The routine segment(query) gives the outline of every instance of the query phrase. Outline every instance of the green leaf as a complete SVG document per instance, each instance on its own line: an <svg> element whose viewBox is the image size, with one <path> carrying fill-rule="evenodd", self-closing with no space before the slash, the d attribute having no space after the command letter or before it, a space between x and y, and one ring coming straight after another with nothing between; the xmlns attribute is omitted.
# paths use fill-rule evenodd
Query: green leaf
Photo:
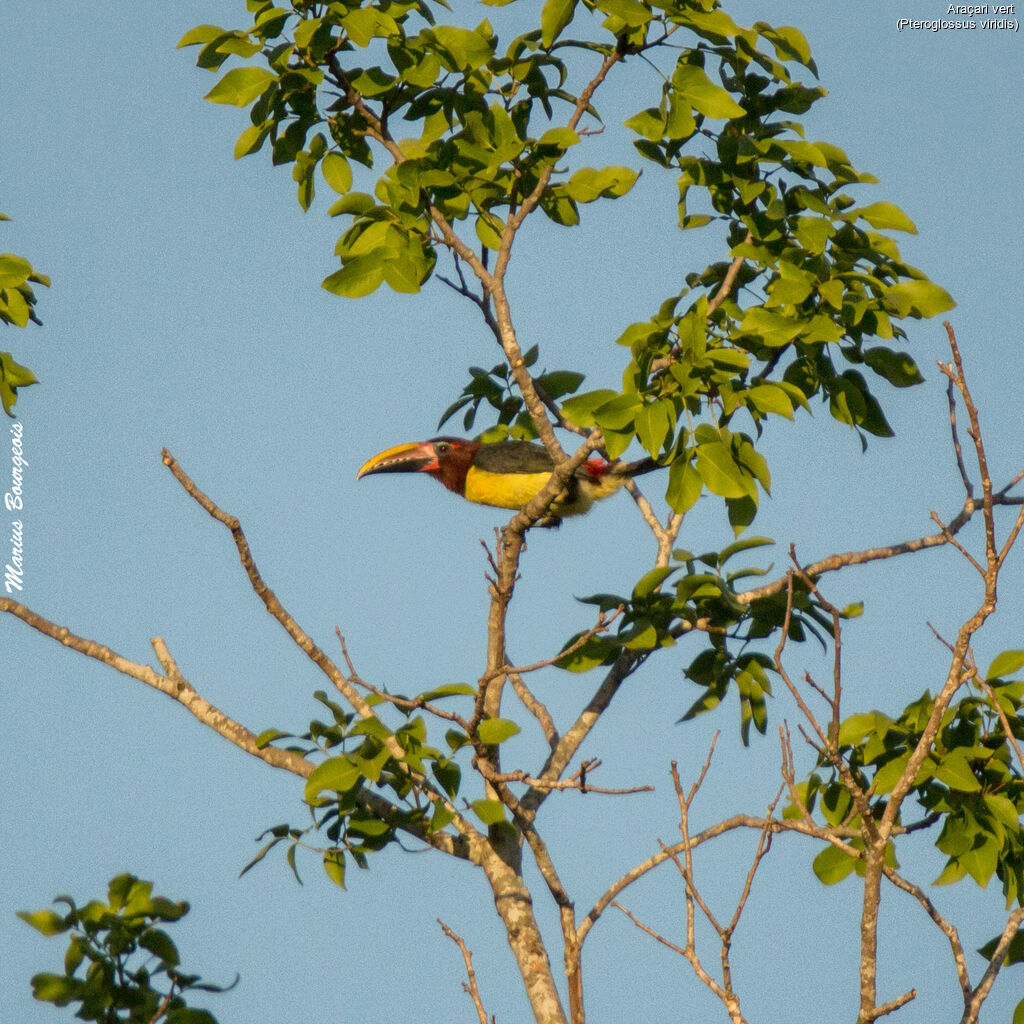
<svg viewBox="0 0 1024 1024"><path fill-rule="evenodd" d="M294 31L294 40L297 46L302 49L308 48L312 37L319 28L322 23L322 19L318 17L302 20L296 27Z"/></svg>
<svg viewBox="0 0 1024 1024"><path fill-rule="evenodd" d="M1020 816L1014 803L1002 794L987 793L982 796L985 805L997 820L1011 829L1018 830L1021 824Z"/></svg>
<svg viewBox="0 0 1024 1024"><path fill-rule="evenodd" d="M740 332L759 335L770 347L781 347L795 338L806 326L805 322L762 307L752 307L746 311L740 325Z"/></svg>
<svg viewBox="0 0 1024 1024"><path fill-rule="evenodd" d="M195 27L186 32L178 42L175 48L181 48L192 45L206 44L222 36L227 34L226 30L217 26L206 24Z"/></svg>
<svg viewBox="0 0 1024 1024"><path fill-rule="evenodd" d="M854 871L857 863L856 857L835 846L829 845L822 850L814 859L812 865L814 873L823 884L828 885L837 884Z"/></svg>
<svg viewBox="0 0 1024 1024"><path fill-rule="evenodd" d="M53 974L41 973L32 977L31 982L33 990L33 995L36 1000L51 1002L58 1006L65 1006L78 995L81 983L71 979Z"/></svg>
<svg viewBox="0 0 1024 1024"><path fill-rule="evenodd" d="M138 939L139 945L148 950L167 964L173 967L180 965L180 957L176 945L165 932L158 929L147 929Z"/></svg>
<svg viewBox="0 0 1024 1024"><path fill-rule="evenodd" d="M465 72L475 70L489 61L493 54L493 47L490 41L480 32L448 25L443 25L429 30L429 34L434 38L439 46L451 59L454 64L453 70Z"/></svg>
<svg viewBox="0 0 1024 1024"><path fill-rule="evenodd" d="M681 458L671 464L669 471L668 487L666 493L666 500L675 512L684 513L695 505L703 489L703 480L700 473L689 459Z"/></svg>
<svg viewBox="0 0 1024 1024"><path fill-rule="evenodd" d="M343 850L333 849L326 849L323 854L323 867L328 878L341 888L345 889L345 858Z"/></svg>
<svg viewBox="0 0 1024 1024"><path fill-rule="evenodd" d="M436 832L446 827L455 818L455 812L452 810L440 800L433 800L434 810L429 827L430 832Z"/></svg>
<svg viewBox="0 0 1024 1024"><path fill-rule="evenodd" d="M618 393L609 389L601 389L574 396L562 403L562 413L566 419L580 427L591 427L595 425L594 412L613 399L619 397Z"/></svg>
<svg viewBox="0 0 1024 1024"><path fill-rule="evenodd" d="M309 803L315 802L320 793L326 790L341 792L347 792L358 782L360 775L359 768L347 757L335 757L323 762L312 772L307 781L304 792L304 799Z"/></svg>
<svg viewBox="0 0 1024 1024"><path fill-rule="evenodd" d="M934 776L952 789L963 792L978 792L981 787L964 754L961 750L955 749L939 762L934 772Z"/></svg>
<svg viewBox="0 0 1024 1024"><path fill-rule="evenodd" d="M949 294L944 289L930 281L924 280L911 280L900 282L888 288L884 294L883 300L886 307L894 312L900 317L928 318L953 308L955 303Z"/></svg>
<svg viewBox="0 0 1024 1024"><path fill-rule="evenodd" d="M793 419L793 405L788 393L782 388L774 384L760 384L751 388L746 392L746 396L756 409L762 413L770 413L782 416L788 419Z"/></svg>
<svg viewBox="0 0 1024 1024"><path fill-rule="evenodd" d="M271 82L276 80L276 75L263 68L249 66L233 69L226 73L223 77L204 98L213 103L232 105L240 107L248 105L265 91Z"/></svg>
<svg viewBox="0 0 1024 1024"><path fill-rule="evenodd" d="M344 214L361 215L375 208L376 204L372 196L361 192L351 192L337 200L328 210L328 216L332 217Z"/></svg>
<svg viewBox="0 0 1024 1024"><path fill-rule="evenodd" d="M352 171L349 162L339 153L333 152L327 154L323 159L320 166L325 180L330 187L336 192L343 195L350 191L352 184Z"/></svg>
<svg viewBox="0 0 1024 1024"><path fill-rule="evenodd" d="M440 698L451 696L475 696L477 692L476 688L468 684L462 683L452 683L433 688L418 695L418 699L425 701L432 702Z"/></svg>
<svg viewBox="0 0 1024 1024"><path fill-rule="evenodd" d="M31 264L23 258L12 254L0 254L0 288L16 288L27 281L32 272Z"/></svg>
<svg viewBox="0 0 1024 1024"><path fill-rule="evenodd" d="M263 749L278 739L283 738L291 737L293 734L274 728L269 728L260 733L256 739L256 744L259 749Z"/></svg>
<svg viewBox="0 0 1024 1024"><path fill-rule="evenodd" d="M992 661L986 674L986 682L1012 675L1024 666L1024 650L1015 649L1002 652Z"/></svg>
<svg viewBox="0 0 1024 1024"><path fill-rule="evenodd" d="M1009 965L1024 962L1024 928L1016 933L1010 941L1004 965ZM991 960L1002 936L996 936L976 951L987 960ZM1018 1006L1017 1011L1019 1012L1023 1003ZM1013 1024L1017 1024L1016 1013Z"/></svg>
<svg viewBox="0 0 1024 1024"><path fill-rule="evenodd" d="M863 352L864 363L895 387L906 387L921 383L924 379L917 365L911 356L904 352L897 352L884 347L876 347Z"/></svg>
<svg viewBox="0 0 1024 1024"><path fill-rule="evenodd" d="M537 142L537 146L555 146L561 149L566 149L580 142L580 136L572 129L563 126L548 129Z"/></svg>
<svg viewBox="0 0 1024 1024"><path fill-rule="evenodd" d="M461 770L455 762L438 760L432 763L432 772L444 789L446 794L453 799L457 795L461 781Z"/></svg>
<svg viewBox="0 0 1024 1024"><path fill-rule="evenodd" d="M660 142L665 134L666 122L664 114L656 108L648 108L634 115L624 122L624 125L645 138L653 142Z"/></svg>
<svg viewBox="0 0 1024 1024"><path fill-rule="evenodd" d="M542 45L549 49L561 33L571 21L574 15L577 0L546 0L542 9L541 15Z"/></svg>
<svg viewBox="0 0 1024 1024"><path fill-rule="evenodd" d="M746 112L732 97L727 90L713 83L701 67L685 64L677 67L671 81L676 92L687 100L695 109L709 117L717 119L730 119L744 116Z"/></svg>
<svg viewBox="0 0 1024 1024"><path fill-rule="evenodd" d="M895 204L888 202L877 202L861 208L855 208L846 212L847 217L854 215L867 221L871 226L879 229L898 230L913 234L917 234L917 229L909 217Z"/></svg>
<svg viewBox="0 0 1024 1024"><path fill-rule="evenodd" d="M36 912L20 911L16 912L17 916L45 936L52 936L63 933L71 927L71 923L64 917L49 909L45 909Z"/></svg>
<svg viewBox="0 0 1024 1024"><path fill-rule="evenodd" d="M504 820L504 807L500 801L496 800L488 800L483 799L470 802L470 807L481 821L487 826L498 824Z"/></svg>
<svg viewBox="0 0 1024 1024"><path fill-rule="evenodd" d="M958 858L961 866L965 868L981 889L986 887L997 867L1000 845L990 836L983 836L981 842L977 842Z"/></svg>
<svg viewBox="0 0 1024 1024"><path fill-rule="evenodd" d="M242 132L235 144L233 155L236 160L260 150L270 131L270 125L252 125Z"/></svg>
<svg viewBox="0 0 1024 1024"><path fill-rule="evenodd" d="M910 758L910 751L906 751L901 755L888 762L876 772L873 782L873 789L875 793L880 795L889 793L893 790L905 771Z"/></svg>
<svg viewBox="0 0 1024 1024"><path fill-rule="evenodd" d="M610 664L618 653L618 649L608 641L596 636L586 641L581 647L557 660L556 664L558 668L572 672L585 672L602 665ZM577 634L564 647L569 647L579 639Z"/></svg>
<svg viewBox="0 0 1024 1024"><path fill-rule="evenodd" d="M514 721L498 718L490 718L481 722L478 728L478 734L482 743L489 745L497 745L520 732L520 728Z"/></svg>
<svg viewBox="0 0 1024 1024"><path fill-rule="evenodd" d="M657 457L672 429L673 416L671 403L665 402L655 402L642 406L637 410L634 421L637 438L643 446L653 457Z"/></svg>
<svg viewBox="0 0 1024 1024"><path fill-rule="evenodd" d="M325 290L347 298L358 298L369 294L376 290L384 280L385 270L385 262L388 257L387 251L377 250L366 255L353 257L340 269L323 280L322 286Z"/></svg>
<svg viewBox="0 0 1024 1024"><path fill-rule="evenodd" d="M719 440L698 445L696 452L696 466L701 479L711 492L725 498L756 497L756 489L732 456L730 449Z"/></svg>
<svg viewBox="0 0 1024 1024"><path fill-rule="evenodd" d="M571 371L550 371L535 379L537 383L542 386L548 397L558 399L577 390L585 378L583 374Z"/></svg>
<svg viewBox="0 0 1024 1024"><path fill-rule="evenodd" d="M891 722L888 717L877 712L870 712L851 715L841 723L838 738L839 746L857 745L868 735L873 732L879 732L883 738Z"/></svg>
<svg viewBox="0 0 1024 1024"><path fill-rule="evenodd" d="M367 48L374 38L392 35L398 32L398 25L391 16L381 11L371 8L360 8L356 7L341 18L341 23L348 37L358 46Z"/></svg>
<svg viewBox="0 0 1024 1024"><path fill-rule="evenodd" d="M620 633L617 638L622 645L631 650L651 650L658 646L659 637L656 629L649 619L641 618L635 621L630 629Z"/></svg>
<svg viewBox="0 0 1024 1024"><path fill-rule="evenodd" d="M649 23L654 16L649 7L637 0L598 0L596 6L601 12L619 19L630 28L639 28Z"/></svg>
<svg viewBox="0 0 1024 1024"><path fill-rule="evenodd" d="M934 880L933 884L937 886L953 884L963 878L967 872L964 866L954 859L950 859L938 877Z"/></svg>
<svg viewBox="0 0 1024 1024"><path fill-rule="evenodd" d="M570 198L578 202L589 203L603 197L617 198L627 193L633 186L639 176L639 172L625 166L610 166L601 169L589 168L581 168L572 175L565 187Z"/></svg>
<svg viewBox="0 0 1024 1024"><path fill-rule="evenodd" d="M1011 1024L1024 1024L1024 998L1017 1005L1014 1012Z"/></svg>
<svg viewBox="0 0 1024 1024"><path fill-rule="evenodd" d="M676 571L678 567L657 567L644 574L633 589L633 601L643 600L653 594L669 575Z"/></svg>
<svg viewBox="0 0 1024 1024"><path fill-rule="evenodd" d="M186 1007L182 1006L170 1009L165 1019L166 1024L217 1024L216 1019L207 1010ZM204 988L207 986L195 986Z"/></svg>

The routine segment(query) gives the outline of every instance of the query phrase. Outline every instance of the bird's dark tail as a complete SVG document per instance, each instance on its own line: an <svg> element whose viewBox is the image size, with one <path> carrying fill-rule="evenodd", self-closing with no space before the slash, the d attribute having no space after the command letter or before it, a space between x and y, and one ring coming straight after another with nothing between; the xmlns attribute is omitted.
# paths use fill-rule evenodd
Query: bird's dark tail
<svg viewBox="0 0 1024 1024"><path fill-rule="evenodd" d="M611 475L630 478L650 472L664 467L653 458L649 457L634 462L626 463L615 462L610 465L608 472Z"/></svg>

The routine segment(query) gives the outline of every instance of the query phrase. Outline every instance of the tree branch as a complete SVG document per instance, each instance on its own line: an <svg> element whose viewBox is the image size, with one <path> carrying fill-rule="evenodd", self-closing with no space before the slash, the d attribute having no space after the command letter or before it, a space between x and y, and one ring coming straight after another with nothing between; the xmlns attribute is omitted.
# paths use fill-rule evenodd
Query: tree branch
<svg viewBox="0 0 1024 1024"><path fill-rule="evenodd" d="M134 662L102 644L76 635L66 628L51 622L19 603L8 598L0 598L0 611L12 614L40 633L87 657L107 665L119 672L159 691L182 705L198 720L247 753L274 767L283 769L305 779L311 774L316 765L294 752L258 745L256 734L225 714L199 694L181 674L161 638L153 638L151 643L167 674L162 676L147 665Z"/></svg>
<svg viewBox="0 0 1024 1024"><path fill-rule="evenodd" d="M451 939L458 947L463 957L467 975L468 983L463 983L463 990L470 995L477 1012L479 1024L488 1024L488 1018L482 1003L472 962L472 956L463 939L438 917L437 922L445 935Z"/></svg>

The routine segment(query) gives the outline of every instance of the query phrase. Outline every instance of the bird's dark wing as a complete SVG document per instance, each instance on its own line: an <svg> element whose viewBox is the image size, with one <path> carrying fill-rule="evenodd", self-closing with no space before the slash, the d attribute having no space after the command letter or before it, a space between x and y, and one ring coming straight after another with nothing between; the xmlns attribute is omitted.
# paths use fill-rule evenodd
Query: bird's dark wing
<svg viewBox="0 0 1024 1024"><path fill-rule="evenodd" d="M499 474L516 473L528 474L550 472L554 464L544 447L523 441L509 440L481 446L473 462L474 468L487 472Z"/></svg>

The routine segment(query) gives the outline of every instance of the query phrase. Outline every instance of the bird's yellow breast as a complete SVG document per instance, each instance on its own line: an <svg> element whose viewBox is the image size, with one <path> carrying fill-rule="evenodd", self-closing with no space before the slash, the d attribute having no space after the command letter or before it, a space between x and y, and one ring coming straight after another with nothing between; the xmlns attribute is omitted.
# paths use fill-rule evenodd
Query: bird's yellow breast
<svg viewBox="0 0 1024 1024"><path fill-rule="evenodd" d="M550 472L528 473L493 473L471 466L467 472L464 495L467 500L484 505L520 510L540 492L550 479ZM596 500L603 499L616 491L625 482L623 477L606 477L600 480L576 479L571 495L565 491L561 492L549 508L550 515L561 517L585 514Z"/></svg>
<svg viewBox="0 0 1024 1024"><path fill-rule="evenodd" d="M471 466L467 472L464 495L467 500L481 504L517 510L523 507L542 490L550 478L550 472L530 473L513 473L501 474L488 472Z"/></svg>

